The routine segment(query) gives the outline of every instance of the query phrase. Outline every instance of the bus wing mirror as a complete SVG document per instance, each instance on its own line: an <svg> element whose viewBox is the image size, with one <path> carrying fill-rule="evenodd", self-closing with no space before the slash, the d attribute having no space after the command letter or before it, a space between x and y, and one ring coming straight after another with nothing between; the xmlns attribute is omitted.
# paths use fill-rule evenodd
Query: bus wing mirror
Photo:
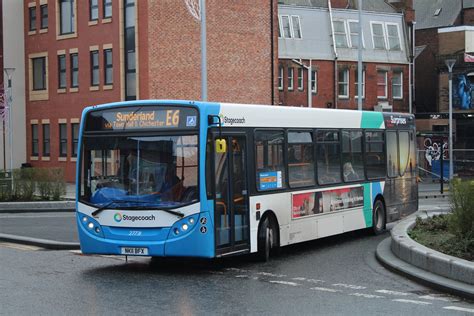
<svg viewBox="0 0 474 316"><path fill-rule="evenodd" d="M217 153L226 153L227 151L227 147L226 140L224 139L216 139L215 142L215 148Z"/></svg>

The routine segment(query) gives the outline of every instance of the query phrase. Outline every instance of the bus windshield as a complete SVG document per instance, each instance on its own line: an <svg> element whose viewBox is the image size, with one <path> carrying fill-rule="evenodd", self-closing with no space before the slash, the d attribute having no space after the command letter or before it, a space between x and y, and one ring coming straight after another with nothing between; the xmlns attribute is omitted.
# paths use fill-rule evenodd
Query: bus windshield
<svg viewBox="0 0 474 316"><path fill-rule="evenodd" d="M198 180L198 135L154 136L84 136L84 142L81 186L81 201L99 207L115 207L136 209L175 208L198 200L197 188Z"/></svg>

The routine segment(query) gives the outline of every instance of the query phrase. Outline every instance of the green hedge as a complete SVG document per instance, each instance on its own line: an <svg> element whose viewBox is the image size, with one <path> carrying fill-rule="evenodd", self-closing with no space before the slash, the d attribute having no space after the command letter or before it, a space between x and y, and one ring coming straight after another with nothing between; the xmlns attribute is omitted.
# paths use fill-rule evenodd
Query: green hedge
<svg viewBox="0 0 474 316"><path fill-rule="evenodd" d="M11 178L0 177L0 201L32 201L40 199L43 200L60 200L62 196L66 194L66 183L64 177L64 170L61 168L26 168L22 169L17 169L13 170L13 189L12 191Z"/></svg>
<svg viewBox="0 0 474 316"><path fill-rule="evenodd" d="M455 179L452 183L451 205L452 211L452 215L450 216L448 228L449 228L450 232L458 236L458 237L473 240L474 238L474 181L462 181L459 179Z"/></svg>

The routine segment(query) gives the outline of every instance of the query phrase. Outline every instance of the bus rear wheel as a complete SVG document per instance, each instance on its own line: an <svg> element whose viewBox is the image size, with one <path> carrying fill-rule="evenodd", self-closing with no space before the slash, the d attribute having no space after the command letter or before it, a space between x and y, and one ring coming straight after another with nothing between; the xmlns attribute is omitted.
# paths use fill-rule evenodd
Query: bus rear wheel
<svg viewBox="0 0 474 316"><path fill-rule="evenodd" d="M378 235L382 234L385 230L386 226L386 219L385 208L383 202L379 199L375 201L373 211L373 222L372 231L374 235Z"/></svg>
<svg viewBox="0 0 474 316"><path fill-rule="evenodd" d="M258 235L258 257L260 261L266 262L269 260L271 251L273 246L274 234L275 233L273 228L268 217L266 217L262 223L259 230Z"/></svg>

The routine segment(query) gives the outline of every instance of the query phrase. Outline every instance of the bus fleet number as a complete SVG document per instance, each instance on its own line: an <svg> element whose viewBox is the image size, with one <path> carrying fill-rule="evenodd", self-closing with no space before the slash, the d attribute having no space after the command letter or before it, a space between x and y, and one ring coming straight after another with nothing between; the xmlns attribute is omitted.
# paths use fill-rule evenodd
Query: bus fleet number
<svg viewBox="0 0 474 316"><path fill-rule="evenodd" d="M129 236L141 236L142 232L140 231L131 230L130 232L129 230Z"/></svg>

